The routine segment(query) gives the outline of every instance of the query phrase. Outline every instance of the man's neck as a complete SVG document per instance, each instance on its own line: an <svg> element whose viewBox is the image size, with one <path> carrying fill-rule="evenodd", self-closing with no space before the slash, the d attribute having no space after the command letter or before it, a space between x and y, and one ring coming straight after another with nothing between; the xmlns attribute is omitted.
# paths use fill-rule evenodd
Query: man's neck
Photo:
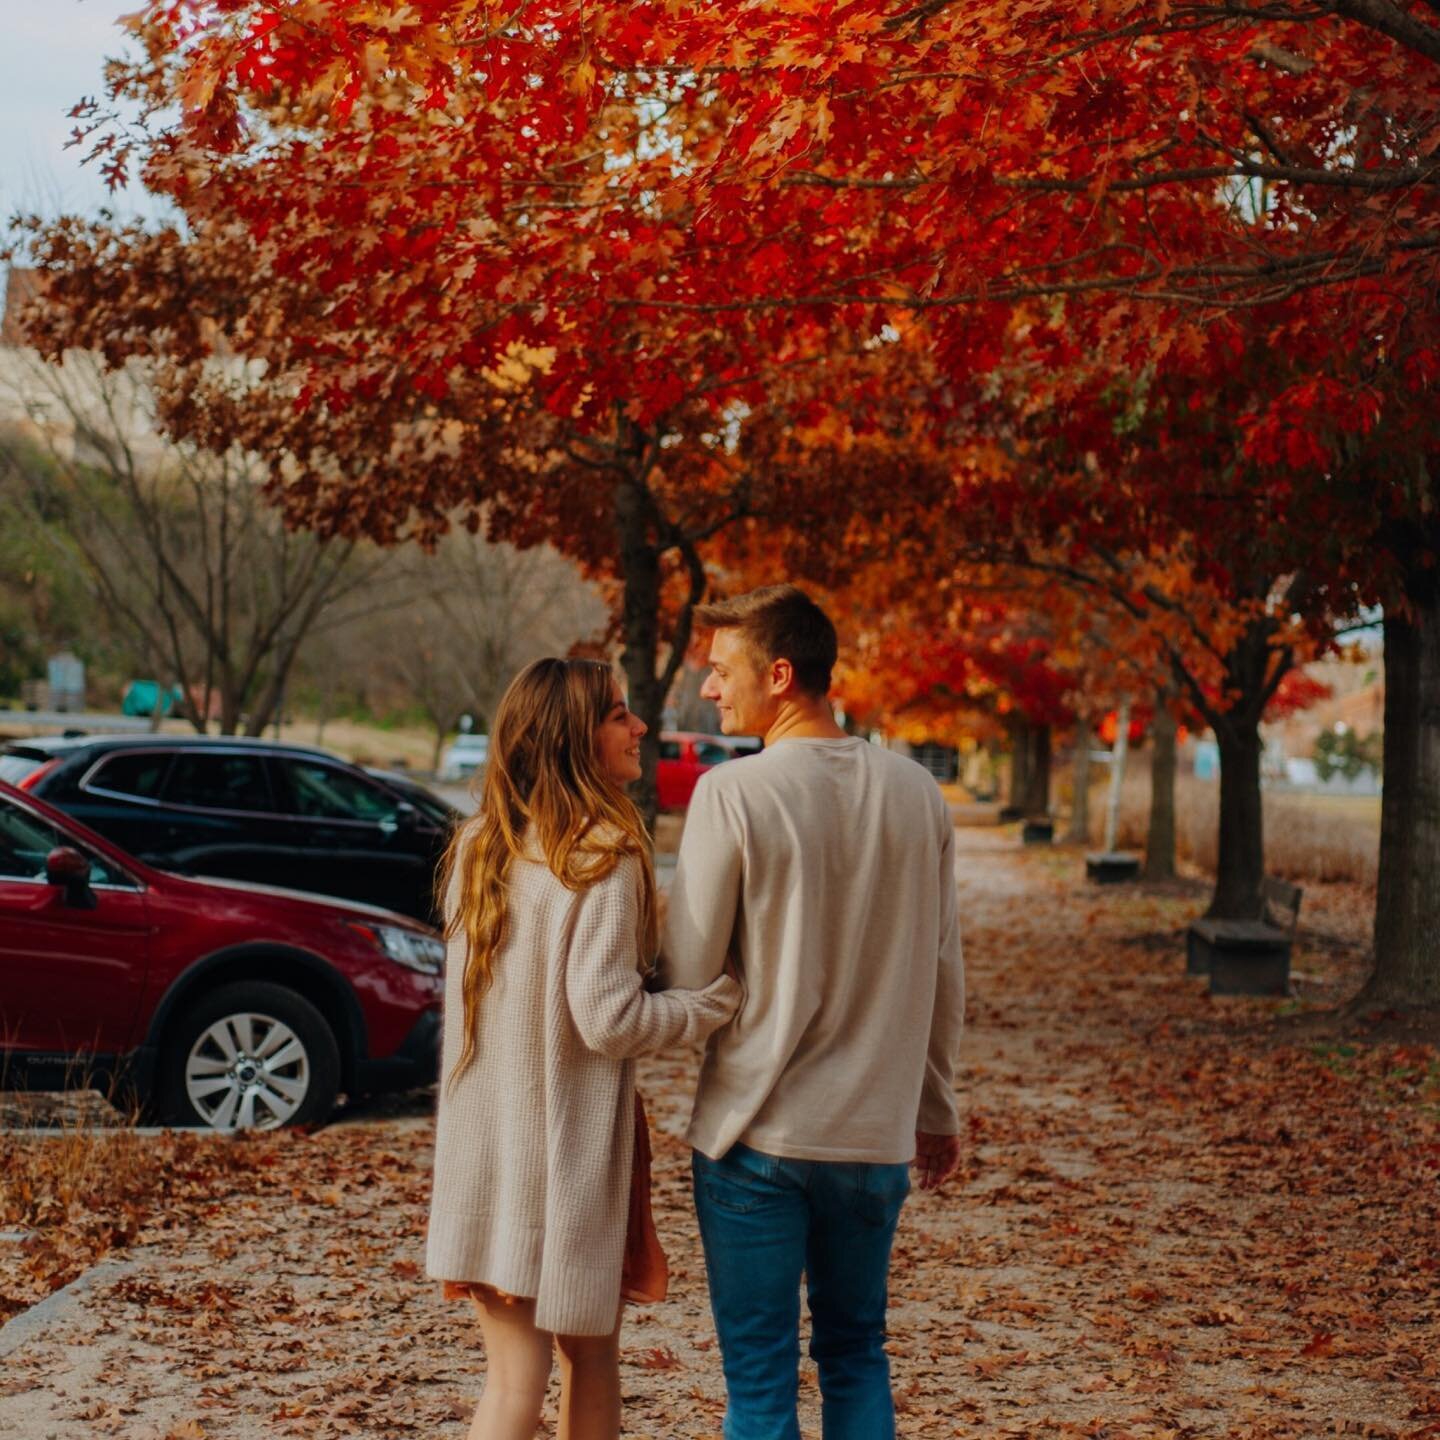
<svg viewBox="0 0 1440 1440"><path fill-rule="evenodd" d="M835 723L828 701L822 698L816 701L785 701L764 736L764 743L767 747L780 740L800 738L833 739L847 738L845 731Z"/></svg>

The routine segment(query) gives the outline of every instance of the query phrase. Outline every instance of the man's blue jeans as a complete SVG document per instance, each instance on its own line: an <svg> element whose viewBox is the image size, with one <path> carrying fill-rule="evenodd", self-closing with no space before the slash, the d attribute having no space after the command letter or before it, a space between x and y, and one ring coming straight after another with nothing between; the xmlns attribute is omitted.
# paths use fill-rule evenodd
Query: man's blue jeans
<svg viewBox="0 0 1440 1440"><path fill-rule="evenodd" d="M776 1157L737 1144L718 1162L694 1151L695 1199L728 1395L724 1440L800 1440L797 1412L801 1275L806 1277L812 1332L810 1352L818 1368L825 1440L892 1440L894 1415L884 1343L889 1258L899 1213L909 1188L907 1165L808 1161Z"/></svg>

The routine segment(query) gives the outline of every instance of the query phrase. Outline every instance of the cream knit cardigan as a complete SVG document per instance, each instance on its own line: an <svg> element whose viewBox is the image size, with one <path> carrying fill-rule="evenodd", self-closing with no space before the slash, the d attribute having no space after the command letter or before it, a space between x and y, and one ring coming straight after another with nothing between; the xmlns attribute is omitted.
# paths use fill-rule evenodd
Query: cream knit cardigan
<svg viewBox="0 0 1440 1440"><path fill-rule="evenodd" d="M698 1042L735 1013L740 987L726 975L704 990L646 994L639 971L640 861L627 856L608 877L577 893L566 888L541 860L515 860L508 883L507 934L479 1009L475 1058L453 1087L448 1081L464 1042L462 984L467 942L462 928L447 946L443 1054L426 1265L432 1278L487 1283L515 1296L536 1298L536 1327L560 1334L608 1335L617 1321L633 1156L634 1057L679 1042ZM453 914L454 886L446 906Z"/></svg>

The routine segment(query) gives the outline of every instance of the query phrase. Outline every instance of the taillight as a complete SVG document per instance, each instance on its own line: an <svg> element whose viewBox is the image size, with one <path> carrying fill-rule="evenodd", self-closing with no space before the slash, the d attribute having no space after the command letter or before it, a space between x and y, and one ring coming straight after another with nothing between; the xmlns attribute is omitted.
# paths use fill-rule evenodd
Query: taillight
<svg viewBox="0 0 1440 1440"><path fill-rule="evenodd" d="M56 758L42 764L17 781L16 788L23 791L31 791L41 779L59 767L61 760Z"/></svg>

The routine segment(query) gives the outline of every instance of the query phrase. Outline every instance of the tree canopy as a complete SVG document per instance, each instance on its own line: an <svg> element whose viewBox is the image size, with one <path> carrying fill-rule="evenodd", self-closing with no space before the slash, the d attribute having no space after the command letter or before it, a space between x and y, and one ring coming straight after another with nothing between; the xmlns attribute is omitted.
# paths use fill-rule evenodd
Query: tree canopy
<svg viewBox="0 0 1440 1440"><path fill-rule="evenodd" d="M793 569L853 583L875 551L911 546L936 574L962 563L1019 564L1092 590L1144 628L1229 750L1231 781L1253 792L1254 725L1299 655L1364 605L1385 605L1389 697L1377 995L1440 994L1440 969L1422 940L1440 927L1430 876L1440 869L1440 507L1435 496L1440 33L1427 0L1027 3L775 0L732 6L552 0L502 6L471 0L151 0L128 22L142 53L110 69L111 90L150 107L135 130L83 108L81 132L117 178L130 164L183 211L187 228L166 238L49 232L48 269L92 275L69 294L74 317L126 274L226 273L212 322L261 378L249 399L179 383L170 414L182 434L269 434L277 489L293 518L326 531L433 533L464 502L513 539L554 538L620 579L627 668L643 714L657 714L722 535L762 522ZM189 356L211 344L179 303L158 310L132 293L121 350L156 344ZM1261 876L1257 821L1233 903L1250 903Z"/></svg>

